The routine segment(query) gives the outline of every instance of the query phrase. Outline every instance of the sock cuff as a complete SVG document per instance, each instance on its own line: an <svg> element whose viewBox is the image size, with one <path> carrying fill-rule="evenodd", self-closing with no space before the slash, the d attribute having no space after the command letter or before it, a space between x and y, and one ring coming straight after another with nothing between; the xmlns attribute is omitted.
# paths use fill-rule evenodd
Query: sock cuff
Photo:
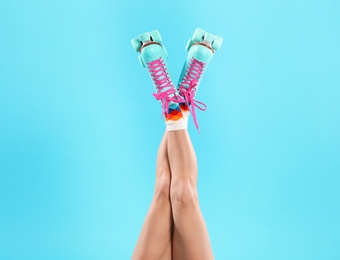
<svg viewBox="0 0 340 260"><path fill-rule="evenodd" d="M180 119L176 121L167 120L169 121L165 122L166 126L166 131L175 131L180 130L187 129L188 122L188 118L185 117Z"/></svg>

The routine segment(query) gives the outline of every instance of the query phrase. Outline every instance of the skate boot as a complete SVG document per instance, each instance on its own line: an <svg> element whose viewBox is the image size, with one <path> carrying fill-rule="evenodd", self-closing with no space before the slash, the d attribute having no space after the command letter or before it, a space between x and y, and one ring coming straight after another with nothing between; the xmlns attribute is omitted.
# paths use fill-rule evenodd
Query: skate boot
<svg viewBox="0 0 340 260"><path fill-rule="evenodd" d="M155 92L153 95L162 105L162 115L164 115L167 120L173 120L180 119L182 115L179 105L180 102L184 102L184 99L178 95L172 79L169 73L167 64L168 54L165 48L162 44L162 39L158 29L153 31L144 33L135 38L131 41L134 48L139 54L139 60L142 66L143 67L148 69L154 84Z"/></svg>
<svg viewBox="0 0 340 260"><path fill-rule="evenodd" d="M180 104L182 111L191 112L196 127L199 132L198 125L195 112L195 107L203 111L206 110L206 105L202 102L198 101L194 99L204 71L208 65L214 55L215 51L219 50L222 44L223 39L219 36L214 35L204 31L203 29L197 28L194 33L193 37L189 39L186 48L188 52L180 77L177 87L179 93L185 100L185 104Z"/></svg>

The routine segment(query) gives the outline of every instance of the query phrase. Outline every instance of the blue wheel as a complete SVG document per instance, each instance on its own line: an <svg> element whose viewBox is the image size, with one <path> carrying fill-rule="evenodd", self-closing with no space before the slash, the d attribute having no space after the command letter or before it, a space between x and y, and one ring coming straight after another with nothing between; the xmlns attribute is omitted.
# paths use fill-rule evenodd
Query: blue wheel
<svg viewBox="0 0 340 260"><path fill-rule="evenodd" d="M197 28L194 33L193 37L192 38L193 41L197 42L201 42L204 36L205 31L203 29L199 28Z"/></svg>
<svg viewBox="0 0 340 260"><path fill-rule="evenodd" d="M147 32L139 35L139 39L144 43L145 42L150 41L150 34L151 33Z"/></svg>
<svg viewBox="0 0 340 260"><path fill-rule="evenodd" d="M223 38L219 36L215 36L215 38L212 43L212 48L217 51L218 50L219 50L222 44L223 40Z"/></svg>
<svg viewBox="0 0 340 260"><path fill-rule="evenodd" d="M155 31L150 32L150 40L154 41L155 42L161 43L162 41L161 35L160 34L158 30L153 30Z"/></svg>
<svg viewBox="0 0 340 260"><path fill-rule="evenodd" d="M141 48L142 44L141 40L139 38L135 38L131 40L132 45L136 52L139 52L140 48Z"/></svg>
<svg viewBox="0 0 340 260"><path fill-rule="evenodd" d="M216 37L212 34L211 33L205 32L203 39L211 44L215 38Z"/></svg>

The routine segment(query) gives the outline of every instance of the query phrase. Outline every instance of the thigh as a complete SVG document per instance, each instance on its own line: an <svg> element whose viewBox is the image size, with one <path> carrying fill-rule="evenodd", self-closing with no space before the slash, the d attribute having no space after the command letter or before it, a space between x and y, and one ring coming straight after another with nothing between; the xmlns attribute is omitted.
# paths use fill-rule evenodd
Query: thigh
<svg viewBox="0 0 340 260"><path fill-rule="evenodd" d="M151 204L150 208L146 216L140 235L136 244L132 258L134 260L158 260L162 259L167 260L171 260L172 249L172 219L170 202L166 203L165 201L157 201L153 200Z"/></svg>
<svg viewBox="0 0 340 260"><path fill-rule="evenodd" d="M185 254L184 241L179 232L177 228L174 225L173 242L172 244L173 248L173 252L172 250L173 256L173 260L185 260L187 259Z"/></svg>
<svg viewBox="0 0 340 260"><path fill-rule="evenodd" d="M182 235L180 231L175 228L173 238L173 250L172 252L173 260L214 260L214 256L210 246L209 240L202 244L202 238L197 237L194 235L189 238Z"/></svg>

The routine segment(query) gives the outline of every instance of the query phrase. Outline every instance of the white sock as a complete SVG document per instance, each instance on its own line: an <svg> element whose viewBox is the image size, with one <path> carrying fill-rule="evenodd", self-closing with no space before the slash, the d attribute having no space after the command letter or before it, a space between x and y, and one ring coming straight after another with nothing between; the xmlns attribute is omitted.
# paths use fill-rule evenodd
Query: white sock
<svg viewBox="0 0 340 260"><path fill-rule="evenodd" d="M180 104L182 105L178 106L174 109L169 108L169 112L166 116L166 120L165 125L166 123L166 131L175 131L180 130L187 129L188 123L189 114L190 114L189 110L185 109L187 108L187 106Z"/></svg>

